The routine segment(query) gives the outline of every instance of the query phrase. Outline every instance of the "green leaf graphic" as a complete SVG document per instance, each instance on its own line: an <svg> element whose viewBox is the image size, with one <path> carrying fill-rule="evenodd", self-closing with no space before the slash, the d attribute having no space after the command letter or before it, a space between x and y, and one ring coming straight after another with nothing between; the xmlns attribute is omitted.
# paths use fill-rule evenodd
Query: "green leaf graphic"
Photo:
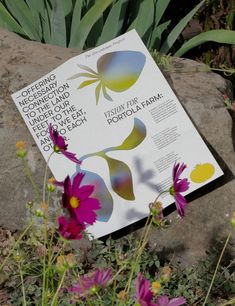
<svg viewBox="0 0 235 306"><path fill-rule="evenodd" d="M146 127L143 122L139 119L138 118L134 118L134 126L131 132L128 137L124 140L122 144L118 146L105 149L104 152L107 152L117 150L130 150L135 148L136 147L145 139L146 135Z"/></svg>
<svg viewBox="0 0 235 306"><path fill-rule="evenodd" d="M104 153L100 152L99 156L103 157L107 162L109 167L110 179L113 190L121 197L127 200L134 200L135 198L133 190L133 186L132 175L130 170L128 166L123 162L109 157Z"/></svg>

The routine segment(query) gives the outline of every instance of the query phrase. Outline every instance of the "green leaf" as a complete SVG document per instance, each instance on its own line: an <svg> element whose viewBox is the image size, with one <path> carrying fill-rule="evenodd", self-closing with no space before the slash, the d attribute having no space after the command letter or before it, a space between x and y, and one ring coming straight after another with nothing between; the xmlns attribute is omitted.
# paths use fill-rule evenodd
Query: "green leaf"
<svg viewBox="0 0 235 306"><path fill-rule="evenodd" d="M109 94L108 94L105 86L103 84L102 86L102 90L104 98L107 99L107 100L112 102L113 100Z"/></svg>
<svg viewBox="0 0 235 306"><path fill-rule="evenodd" d="M78 28L78 25L81 19L82 9L83 5L83 1L80 0L76 0L73 11L72 20L71 26L70 37L74 36ZM71 43L71 38L70 41Z"/></svg>
<svg viewBox="0 0 235 306"><path fill-rule="evenodd" d="M91 29L96 22L100 17L105 10L112 2L112 0L97 0L95 3L82 19L77 22L76 23L72 29L69 47L74 48L83 49L85 43L88 35ZM73 20L74 22L74 17Z"/></svg>
<svg viewBox="0 0 235 306"><path fill-rule="evenodd" d="M161 19L165 12L165 11L169 4L171 0L158 0L155 7L155 22L154 26L157 27Z"/></svg>
<svg viewBox="0 0 235 306"><path fill-rule="evenodd" d="M16 0L18 1L12 0L6 0L5 2L7 7L11 13L17 20L20 24L22 26L23 30L30 39L39 41L41 40L38 32L38 28L35 26L35 22L34 17L31 11L27 5L24 1L25 0Z"/></svg>
<svg viewBox="0 0 235 306"><path fill-rule="evenodd" d="M132 175L130 170L128 166L123 162L119 160L108 157L105 153L100 153L99 156L103 157L107 162L108 163L110 178L111 184L114 191L115 192L121 197L126 200L131 200L132 202L135 198L133 190L133 186Z"/></svg>
<svg viewBox="0 0 235 306"><path fill-rule="evenodd" d="M114 4L111 9L105 23L100 37L98 41L97 45L100 45L116 37L119 33L120 27L120 23L124 21L124 14L122 13L126 11L122 8L127 4L127 0L120 0Z"/></svg>
<svg viewBox="0 0 235 306"><path fill-rule="evenodd" d="M72 0L62 0L62 6L64 11L64 15L67 16L71 12L73 8L73 4ZM80 2L82 2L81 0Z"/></svg>
<svg viewBox="0 0 235 306"><path fill-rule="evenodd" d="M161 40L161 36L162 34L167 28L171 22L171 20L170 20L161 24L154 29L152 33L151 40L149 46L150 49L153 49L158 50Z"/></svg>
<svg viewBox="0 0 235 306"><path fill-rule="evenodd" d="M43 18L45 13L45 7L44 0L26 0L26 2L31 11L33 16L36 23L36 27L38 28L38 30L39 33L41 40L43 36L41 22L41 18Z"/></svg>
<svg viewBox="0 0 235 306"><path fill-rule="evenodd" d="M97 105L99 100L101 88L102 88L102 84L100 81L95 90L96 101L96 105Z"/></svg>
<svg viewBox="0 0 235 306"><path fill-rule="evenodd" d="M66 33L65 14L64 9L62 3L63 0L53 0L52 3L52 9L50 17L51 35L51 39L50 43L63 47L66 47L67 43L66 42Z"/></svg>
<svg viewBox="0 0 235 306"><path fill-rule="evenodd" d="M109 148L105 150L105 152L117 150L129 150L133 149L139 145L145 139L146 135L146 127L143 122L139 119L138 118L134 118L134 126L131 132L128 136L122 143L121 145L114 147Z"/></svg>
<svg viewBox="0 0 235 306"><path fill-rule="evenodd" d="M104 23L103 16L102 14L101 16L92 27L90 32L89 33L87 37L85 48L91 48L97 45L97 42L102 32L103 27Z"/></svg>
<svg viewBox="0 0 235 306"><path fill-rule="evenodd" d="M43 38L44 42L49 43L51 42L51 34L50 23L51 9L46 1L44 11L44 15L42 15L41 20L42 28Z"/></svg>
<svg viewBox="0 0 235 306"><path fill-rule="evenodd" d="M3 5L4 4L0 3L0 27L2 27L9 30L10 31L12 31L22 35L27 36L27 35L23 30L22 28L15 20L10 14L7 10Z"/></svg>
<svg viewBox="0 0 235 306"><path fill-rule="evenodd" d="M98 81L98 79L94 79L96 80L88 80L81 83L78 88L79 89L83 88L92 84Z"/></svg>
<svg viewBox="0 0 235 306"><path fill-rule="evenodd" d="M168 53L171 48L187 24L192 18L194 15L205 2L205 0L203 0L180 21L173 29L170 33L167 38L162 45L161 49L160 47L160 52L165 54Z"/></svg>
<svg viewBox="0 0 235 306"><path fill-rule="evenodd" d="M213 30L198 34L198 35L192 38L183 44L181 47L174 55L179 57L191 49L199 45L209 41L226 44L235 44L235 32L230 30L226 30L220 29L222 30Z"/></svg>
<svg viewBox="0 0 235 306"><path fill-rule="evenodd" d="M143 40L146 42L151 32L151 30L154 20L154 4L153 0L144 0L140 5L138 15L130 26L128 30L130 30L135 29Z"/></svg>
<svg viewBox="0 0 235 306"><path fill-rule="evenodd" d="M78 73L76 74L66 80L71 80L81 77L96 78L97 80L97 75L92 74L88 73Z"/></svg>

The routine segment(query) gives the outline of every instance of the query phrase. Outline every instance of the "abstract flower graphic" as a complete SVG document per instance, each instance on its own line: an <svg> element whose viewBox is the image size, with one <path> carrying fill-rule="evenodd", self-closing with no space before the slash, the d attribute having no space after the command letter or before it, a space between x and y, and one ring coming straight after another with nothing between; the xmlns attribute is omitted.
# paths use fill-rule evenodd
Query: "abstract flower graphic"
<svg viewBox="0 0 235 306"><path fill-rule="evenodd" d="M91 79L84 81L79 85L78 89L80 89L97 82L99 82L95 89L96 103L98 105L101 90L102 90L104 98L112 102L112 99L107 92L106 88L112 91L117 92L122 92L128 90L138 79L142 71L145 64L146 59L145 55L141 52L137 51L116 51L114 52L106 53L99 58L97 62L97 73L89 67L79 64L77 66L87 72L78 73L67 79L72 80L81 77L86 77Z"/></svg>
<svg viewBox="0 0 235 306"><path fill-rule="evenodd" d="M106 154L112 152L126 150L131 150L135 148L141 144L144 140L147 133L145 124L138 118L134 118L134 125L131 131L121 144L113 147L106 148L101 151L88 154L81 157L80 160L83 161L90 157L97 156L104 159L107 163L109 171L110 182L113 190L117 195L126 200L131 201L135 200L132 176L131 170L127 164L120 160L112 158ZM91 184L95 187L93 196L98 199L101 204L101 209L97 212L98 220L103 222L107 222L111 215L113 210L113 199L103 179L96 173L82 169L77 164L76 173L81 172L81 171L86 174L84 178L84 183Z"/></svg>

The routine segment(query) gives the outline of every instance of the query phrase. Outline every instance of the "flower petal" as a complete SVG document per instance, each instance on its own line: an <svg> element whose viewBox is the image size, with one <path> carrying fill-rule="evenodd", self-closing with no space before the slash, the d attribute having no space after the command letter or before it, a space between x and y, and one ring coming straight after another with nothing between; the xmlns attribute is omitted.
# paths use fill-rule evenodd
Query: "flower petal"
<svg viewBox="0 0 235 306"><path fill-rule="evenodd" d="M92 194L94 190L94 186L92 185L85 185L83 186L77 190L76 191L73 195L77 196L78 197L80 201L82 201L86 199Z"/></svg>
<svg viewBox="0 0 235 306"><path fill-rule="evenodd" d="M185 213L186 205L188 204L186 200L180 193L176 193L175 197L175 201L176 207L178 212L181 217L184 217Z"/></svg>
<svg viewBox="0 0 235 306"><path fill-rule="evenodd" d="M168 296L164 295L160 296L159 296L156 301L158 306L168 306L169 304L169 300Z"/></svg>
<svg viewBox="0 0 235 306"><path fill-rule="evenodd" d="M56 142L54 135L54 130L51 123L50 123L48 127L49 131L49 134L52 141L55 146Z"/></svg>
<svg viewBox="0 0 235 306"><path fill-rule="evenodd" d="M186 299L183 297L177 297L179 298L175 298L171 299L169 303L168 302L168 306L178 306L182 305L186 303Z"/></svg>
<svg viewBox="0 0 235 306"><path fill-rule="evenodd" d="M72 161L78 164L81 164L81 161L76 158L76 154L74 153L70 153L72 152L64 151L67 149L62 149L61 152L62 154Z"/></svg>
<svg viewBox="0 0 235 306"><path fill-rule="evenodd" d="M185 179L182 179L176 182L174 182L174 188L175 192L184 192L188 190L189 186L189 182L187 178L183 178Z"/></svg>
<svg viewBox="0 0 235 306"><path fill-rule="evenodd" d="M83 201L81 202L79 207L78 208L73 210L77 220L82 223L84 223L93 224L96 220L96 213L92 210L96 210L100 208L100 204L99 204L98 200L90 198Z"/></svg>
<svg viewBox="0 0 235 306"><path fill-rule="evenodd" d="M80 187L80 185L85 175L85 173L78 172L74 178L73 177L72 191L72 195L75 195L77 191Z"/></svg>
<svg viewBox="0 0 235 306"><path fill-rule="evenodd" d="M172 170L172 175L173 181L175 181L177 172L180 164L175 162Z"/></svg>

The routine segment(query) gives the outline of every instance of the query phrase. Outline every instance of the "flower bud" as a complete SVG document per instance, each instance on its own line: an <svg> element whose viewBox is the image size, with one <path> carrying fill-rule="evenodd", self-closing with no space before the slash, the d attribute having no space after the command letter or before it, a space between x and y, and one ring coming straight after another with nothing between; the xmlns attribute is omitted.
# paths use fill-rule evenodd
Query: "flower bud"
<svg viewBox="0 0 235 306"><path fill-rule="evenodd" d="M117 295L118 299L122 301L126 301L128 297L128 293L124 290L120 291Z"/></svg>
<svg viewBox="0 0 235 306"><path fill-rule="evenodd" d="M63 272L67 270L67 269L72 267L76 264L75 259L75 258L74 254L70 253L69 254L65 256L63 255L58 256L57 258L56 267L59 272Z"/></svg>
<svg viewBox="0 0 235 306"><path fill-rule="evenodd" d="M25 204L27 204L27 206L31 208L32 206L33 208L33 203L34 205L33 201L29 201Z"/></svg>
<svg viewBox="0 0 235 306"><path fill-rule="evenodd" d="M172 269L168 266L164 266L161 272L161 281L164 282L169 282L170 279L172 274Z"/></svg>
<svg viewBox="0 0 235 306"><path fill-rule="evenodd" d="M40 209L35 209L34 213L36 217L43 217L44 215L43 211Z"/></svg>
<svg viewBox="0 0 235 306"><path fill-rule="evenodd" d="M234 229L235 227L235 210L232 215L232 217L230 221L231 224Z"/></svg>
<svg viewBox="0 0 235 306"><path fill-rule="evenodd" d="M16 145L16 153L18 157L23 158L25 157L27 153L26 146L25 142L23 141L17 141L15 147Z"/></svg>
<svg viewBox="0 0 235 306"><path fill-rule="evenodd" d="M53 192L55 189L55 184L54 186L55 181L56 180L52 177L48 179L47 189L49 192Z"/></svg>

